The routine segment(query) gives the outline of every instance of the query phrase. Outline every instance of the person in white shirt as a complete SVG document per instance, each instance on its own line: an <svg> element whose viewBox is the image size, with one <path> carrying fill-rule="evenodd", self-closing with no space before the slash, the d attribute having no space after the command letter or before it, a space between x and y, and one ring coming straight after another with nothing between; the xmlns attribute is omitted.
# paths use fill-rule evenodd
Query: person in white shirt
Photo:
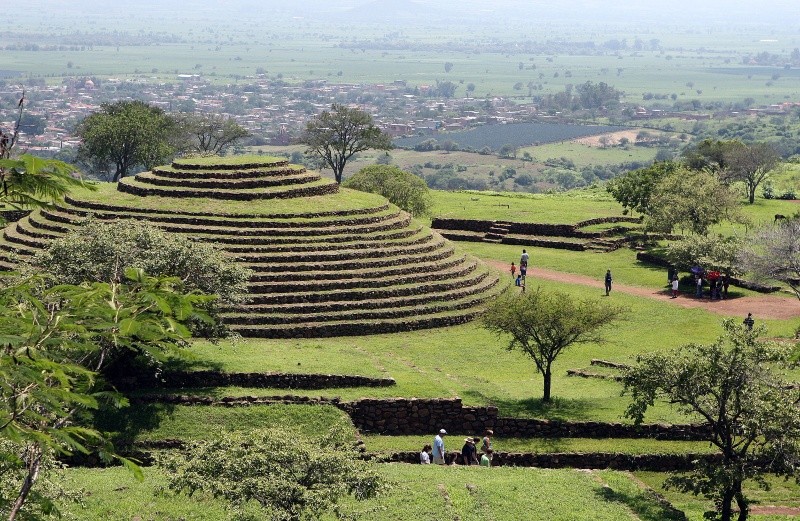
<svg viewBox="0 0 800 521"><path fill-rule="evenodd" d="M439 434L436 435L434 439L432 455L434 464L444 465L446 464L445 457L445 448L443 438L447 433L445 429L440 429Z"/></svg>

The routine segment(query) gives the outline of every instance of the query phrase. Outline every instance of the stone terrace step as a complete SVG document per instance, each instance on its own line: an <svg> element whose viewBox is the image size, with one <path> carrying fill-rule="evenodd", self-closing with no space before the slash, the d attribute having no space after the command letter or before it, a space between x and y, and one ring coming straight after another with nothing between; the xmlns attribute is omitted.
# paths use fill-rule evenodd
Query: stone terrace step
<svg viewBox="0 0 800 521"><path fill-rule="evenodd" d="M176 187L170 188L159 188L137 180L133 178L128 177L120 180L117 187L119 191L145 197L151 195L176 198L207 198L227 200L251 200L305 197L337 193L339 188L335 182L325 179L297 186L283 186L255 189L218 189L214 190L197 188L193 189Z"/></svg>
<svg viewBox="0 0 800 521"><path fill-rule="evenodd" d="M460 277L442 281L427 282L382 288L358 288L339 290L252 295L249 300L252 304L271 304L275 305L320 303L333 302L351 302L363 300L375 300L426 295L464 288L474 288L490 275L484 271L477 271Z"/></svg>
<svg viewBox="0 0 800 521"><path fill-rule="evenodd" d="M480 294L449 301L442 301L438 300L417 305L407 306L388 306L376 309L340 311L336 312L325 311L316 313L294 314L245 314L223 313L222 318L227 325L269 325L315 323L337 321L358 321L380 319L392 319L416 316L417 317L450 311L459 311L479 307L486 299L485 295Z"/></svg>
<svg viewBox="0 0 800 521"><path fill-rule="evenodd" d="M314 280L371 280L381 277L403 277L413 273L428 273L443 269L447 269L465 262L467 258L462 255L438 260L391 266L381 266L370 268L360 268L352 270L317 270L308 276L313 276ZM295 280L306 275L300 273L290 265L277 266L272 270L254 274L251 278L252 283L283 282Z"/></svg>
<svg viewBox="0 0 800 521"><path fill-rule="evenodd" d="M275 213L266 214L262 213L255 214L206 212L195 212L184 210L174 210L150 208L134 208L127 206L102 203L94 201L85 201L66 195L65 200L66 206L87 211L120 212L149 215L153 214L219 218L242 219L278 219L315 218L333 216L342 216L360 215L383 212L391 206L387 203L372 207L346 209L342 210L319 212Z"/></svg>
<svg viewBox="0 0 800 521"><path fill-rule="evenodd" d="M399 319L384 319L366 320L357 322L345 321L318 323L271 325L240 325L232 326L233 330L245 337L264 338L298 338L309 337L316 338L340 336L369 335L413 331L423 329L446 327L462 324L473 320L480 312L480 308L472 308L458 312L440 313L432 315L428 315L414 319L403 318Z"/></svg>
<svg viewBox="0 0 800 521"><path fill-rule="evenodd" d="M449 243L440 237L435 237L431 235L429 240L420 244L391 243L381 248L359 248L300 252L291 251L285 252L267 252L259 250L235 255L236 260L247 262L255 260L261 263L294 263L300 260L304 263L326 263L332 261L380 258L431 252L448 247Z"/></svg>
<svg viewBox="0 0 800 521"><path fill-rule="evenodd" d="M135 177L139 182L154 186L217 190L223 189L228 190L242 190L306 184L321 180L319 175L315 173L302 172L289 175L239 179L221 178L195 179L183 179L179 180L171 177L163 177L157 174L151 172L138 174Z"/></svg>
<svg viewBox="0 0 800 521"><path fill-rule="evenodd" d="M367 225L377 223L401 214L400 209L387 209L383 211L369 214L338 217L286 218L276 218L267 216L260 218L249 218L237 219L225 217L208 217L156 214L143 215L135 212L120 212L88 211L67 206L59 206L52 210L46 210L51 220L67 223L80 221L91 216L104 220L123 219L146 219L151 222L220 228L266 228L331 228Z"/></svg>
<svg viewBox="0 0 800 521"><path fill-rule="evenodd" d="M241 168L233 170L223 170L219 169L211 170L195 170L183 168L177 168L173 166L167 167L157 167L152 169L151 172L159 177L172 178L177 180L200 179L253 179L265 177L277 177L296 174L306 172L304 167L283 165L285 166L263 167L247 169Z"/></svg>
<svg viewBox="0 0 800 521"><path fill-rule="evenodd" d="M310 263L298 262L293 264L285 262L285 265L291 266L294 271L301 272L314 272L318 270L333 271L346 271L395 266L400 266L437 261L451 257L454 253L454 249L449 246L435 252L391 257L366 259L348 259L340 261L329 261L322 264L314 262ZM277 269L274 263L259 262L255 259L241 263L259 274L264 273L272 273Z"/></svg>
<svg viewBox="0 0 800 521"><path fill-rule="evenodd" d="M152 223L166 231L178 233L213 235L268 237L285 236L293 237L300 236L317 236L367 233L404 228L410 223L410 216L401 211L387 214L376 222L367 222L363 224L354 224L349 226L344 230L338 227L323 227L309 226L293 228L285 227L270 227L258 228L240 227L235 225L223 226L215 226L196 224L174 224L156 221ZM51 231L65 233L78 224L81 219L73 215L54 210L43 210L29 216L29 221L33 227Z"/></svg>
<svg viewBox="0 0 800 521"><path fill-rule="evenodd" d="M251 294L282 293L304 291L325 291L337 289L368 288L377 288L408 284L446 280L474 271L477 267L477 261L473 260L469 261L465 260L460 263L425 272L414 272L403 275L385 275L379 271L370 277L346 278L346 273L339 272L339 277L332 279L317 279L315 273L303 278L296 276L292 279L275 282L255 282L250 284L249 289Z"/></svg>

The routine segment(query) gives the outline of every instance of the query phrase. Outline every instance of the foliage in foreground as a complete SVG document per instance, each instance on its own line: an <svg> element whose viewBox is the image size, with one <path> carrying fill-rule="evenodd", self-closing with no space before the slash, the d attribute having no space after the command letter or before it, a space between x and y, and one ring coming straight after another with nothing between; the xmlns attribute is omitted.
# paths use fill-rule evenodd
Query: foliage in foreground
<svg viewBox="0 0 800 521"><path fill-rule="evenodd" d="M2 194L2 202L18 209L28 209L48 206L53 202L61 200L70 189L76 187L83 187L93 189L92 185L85 183L82 179L71 176L77 168L61 161L50 159L44 159L28 154L24 154L14 159L0 159L0 179Z"/></svg>
<svg viewBox="0 0 800 521"><path fill-rule="evenodd" d="M201 491L230 502L234 510L233 518L239 520L295 521L317 519L324 513L334 509L342 497L351 495L358 500L372 498L384 487L384 482L376 471L358 458L352 438L348 441L347 428L343 423L321 438L313 439L291 429L275 428L240 433L226 432L216 438L192 443L184 453L172 453L162 456L160 463L170 474L170 489L191 495ZM254 504L259 512L253 513Z"/></svg>
<svg viewBox="0 0 800 521"><path fill-rule="evenodd" d="M361 191L379 194L387 198L390 202L417 217L428 214L432 205L432 199L428 188L424 180L395 166L383 165L373 165L364 168L348 179L342 186Z"/></svg>
<svg viewBox="0 0 800 521"><path fill-rule="evenodd" d="M33 487L45 474L54 457L100 449L100 456L106 459L115 458L135 469L130 461L115 456L102 433L93 428L86 412L97 409L102 402L118 407L126 405L125 399L116 393L106 392L96 377L107 364L125 352L145 354L150 359L159 359L163 352L179 347L190 334L184 323L193 318L208 319L196 306L202 306L210 297L197 294L184 294L179 280L148 277L140 270L129 269L123 284L114 281L80 286L62 285L51 287L40 277L15 282L0 289L0 338L3 347L0 353L0 438L3 442L0 460L6 469L2 476L4 490L16 481L16 493L0 501L0 506L10 521L27 512L53 509L48 496ZM34 500L35 505L26 510L26 501Z"/></svg>
<svg viewBox="0 0 800 521"><path fill-rule="evenodd" d="M568 294L558 291L548 292L538 288L533 291L520 293L508 292L494 301L483 316L484 327L498 335L510 335L508 350L519 349L534 360L538 371L544 376L543 402L549 402L551 398L552 364L561 353L571 345L578 343L602 342L600 329L621 316L625 312L622 308L606 305L595 299L576 300Z"/></svg>
<svg viewBox="0 0 800 521"><path fill-rule="evenodd" d="M759 336L765 332L763 326L753 331L728 319L722 323L726 334L711 345L688 344L672 352L641 355L636 365L624 374L624 389L633 399L625 414L637 423L641 423L647 410L659 398L675 404L682 412L708 425L708 441L720 450L721 459L712 463L697 461L695 470L687 475L673 475L666 485L714 500L716 510L705 514L706 519L732 520L734 514L732 504L734 500L739 508L738 521L744 521L748 518L750 501L743 491L743 482L749 478L766 487L763 475L769 473L800 479L800 390L785 379L784 373L790 353L789 349L760 340Z"/></svg>
<svg viewBox="0 0 800 521"><path fill-rule="evenodd" d="M249 270L230 260L223 252L208 244L191 240L180 234L168 233L147 222L137 222L126 218L109 222L90 220L74 231L50 243L47 249L37 254L30 262L35 269L55 274L58 282L66 284L80 284L84 282L123 281L124 267L134 267L153 275L179 278L187 291L199 291L203 293L216 295L218 299L208 301L205 308L218 325L218 304L230 305L241 302L247 292L247 284L250 274ZM195 335L215 337L224 333L221 327L211 328L205 323L197 323L192 326Z"/></svg>

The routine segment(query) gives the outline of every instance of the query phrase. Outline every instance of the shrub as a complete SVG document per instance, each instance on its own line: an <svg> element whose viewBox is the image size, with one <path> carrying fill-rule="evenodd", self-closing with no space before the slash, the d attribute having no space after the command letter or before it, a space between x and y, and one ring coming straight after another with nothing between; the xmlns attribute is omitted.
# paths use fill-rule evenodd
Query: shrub
<svg viewBox="0 0 800 521"><path fill-rule="evenodd" d="M415 216L426 215L430 210L432 203L428 188L424 180L412 174L390 165L373 165L364 168L346 181L343 186L361 191L379 194L385 197L392 203Z"/></svg>

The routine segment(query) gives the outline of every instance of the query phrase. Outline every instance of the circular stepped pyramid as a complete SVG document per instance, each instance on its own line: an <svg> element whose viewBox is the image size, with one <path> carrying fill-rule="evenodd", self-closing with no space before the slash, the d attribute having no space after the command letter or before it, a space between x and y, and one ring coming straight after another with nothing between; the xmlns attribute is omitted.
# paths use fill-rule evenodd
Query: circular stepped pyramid
<svg viewBox="0 0 800 521"><path fill-rule="evenodd" d="M211 242L254 271L249 286L251 296L247 303L224 311L223 317L232 329L247 337L284 338L375 334L454 325L474 319L485 301L500 290L499 277L480 261L457 251L448 240L411 220L410 216L377 195L348 190L282 160L252 156L228 158L182 159L117 183L101 185L97 192L77 191L54 209L39 210L5 228L0 243L0 268L12 269L18 260L33 255L51 241L75 228L85 218L147 220L169 232L186 234L195 240Z"/></svg>

